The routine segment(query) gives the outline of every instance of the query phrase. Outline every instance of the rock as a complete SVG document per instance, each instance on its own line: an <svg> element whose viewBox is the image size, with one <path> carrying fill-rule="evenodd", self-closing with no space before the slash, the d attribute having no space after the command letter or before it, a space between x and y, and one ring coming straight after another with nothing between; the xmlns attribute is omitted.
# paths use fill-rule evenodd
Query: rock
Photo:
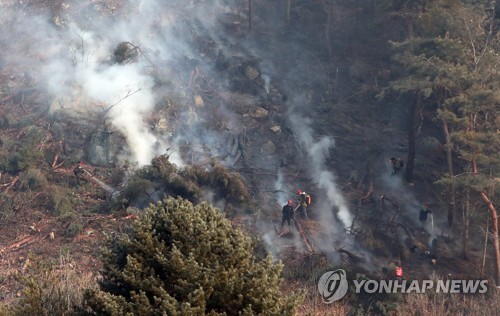
<svg viewBox="0 0 500 316"><path fill-rule="evenodd" d="M204 106L204 102L202 98L199 94L195 94L194 97L194 102L197 107L202 107Z"/></svg>
<svg viewBox="0 0 500 316"><path fill-rule="evenodd" d="M98 128L91 138L90 143L87 150L87 160L92 164L98 166L110 166L116 158L117 154L122 148L120 139L120 134L110 129L110 127L106 125L104 128Z"/></svg>
<svg viewBox="0 0 500 316"><path fill-rule="evenodd" d="M271 141L267 141L261 148L261 153L262 153L266 155L271 155L275 153L276 152L276 148L275 144Z"/></svg>
<svg viewBox="0 0 500 316"><path fill-rule="evenodd" d="M166 118L163 117L159 119L155 126L155 130L160 133L166 133L168 130L168 122Z"/></svg>
<svg viewBox="0 0 500 316"><path fill-rule="evenodd" d="M256 67L249 65L248 64L245 68L245 75L248 79L253 80L254 80L260 75L259 71Z"/></svg>
<svg viewBox="0 0 500 316"><path fill-rule="evenodd" d="M91 147L89 151L89 162L94 165L103 166L107 164L107 161L104 147L99 145L95 145Z"/></svg>
<svg viewBox="0 0 500 316"><path fill-rule="evenodd" d="M254 118L264 118L268 116L269 115L269 111L261 107L258 107L254 112L250 113L250 116Z"/></svg>
<svg viewBox="0 0 500 316"><path fill-rule="evenodd" d="M275 133L280 133L281 131L281 130L280 126L276 125L273 126L269 129Z"/></svg>
<svg viewBox="0 0 500 316"><path fill-rule="evenodd" d="M58 139L63 139L65 135L65 133L62 124L61 124L58 122L53 122L55 123L51 124L50 129L51 133Z"/></svg>
<svg viewBox="0 0 500 316"><path fill-rule="evenodd" d="M80 149L76 150L75 154L72 156L73 160L77 161L81 161L85 160L85 153L83 149Z"/></svg>

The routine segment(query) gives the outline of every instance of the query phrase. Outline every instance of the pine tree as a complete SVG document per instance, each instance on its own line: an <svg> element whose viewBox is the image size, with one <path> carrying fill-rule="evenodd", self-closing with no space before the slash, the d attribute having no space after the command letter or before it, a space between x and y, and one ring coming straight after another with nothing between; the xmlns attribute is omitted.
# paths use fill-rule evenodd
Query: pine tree
<svg viewBox="0 0 500 316"><path fill-rule="evenodd" d="M440 182L450 185L450 209L449 218L453 219L456 201L463 203L464 232L463 255L467 255L468 224L470 200L473 196L487 204L493 224L493 235L496 264L495 281L500 285L500 244L498 238L498 225L496 211L493 201L488 197L500 193L495 185L495 178L500 170L500 138L498 132L498 112L500 80L500 41L495 11L491 1L460 1L440 0L431 3L421 16L419 22L419 36L401 43L393 43L398 52L394 58L409 71L391 84L393 89L400 92L420 92L424 97L426 103L436 107L437 118L441 121L446 144L446 156L448 164L448 173ZM460 176L455 173L460 170Z"/></svg>
<svg viewBox="0 0 500 316"><path fill-rule="evenodd" d="M238 228L234 228L219 210L204 202L195 206L187 200L169 198L155 205L151 205L135 223L130 232L108 241L103 257L103 271L99 290L88 292L86 296L87 305L94 313L106 315L223 315L252 315L256 314L275 315L289 315L294 314L298 296L281 297L279 290L282 266L273 263L270 257L259 261L253 256L253 241Z"/></svg>

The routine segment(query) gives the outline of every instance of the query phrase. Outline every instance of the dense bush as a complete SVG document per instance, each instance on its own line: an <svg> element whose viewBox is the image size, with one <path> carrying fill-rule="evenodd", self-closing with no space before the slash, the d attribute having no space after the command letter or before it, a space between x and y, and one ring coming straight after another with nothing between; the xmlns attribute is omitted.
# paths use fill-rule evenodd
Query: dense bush
<svg viewBox="0 0 500 316"><path fill-rule="evenodd" d="M51 186L48 190L50 193L48 204L49 209L57 216L61 218L67 218L72 216L74 212L73 204L71 198L71 194L69 190L58 186Z"/></svg>
<svg viewBox="0 0 500 316"><path fill-rule="evenodd" d="M20 178L23 190L44 188L48 183L47 179L43 173L39 169L31 168L21 173L20 174Z"/></svg>
<svg viewBox="0 0 500 316"><path fill-rule="evenodd" d="M11 141L3 147L7 147L1 154L0 167L13 174L26 170L35 165L38 160L43 160L43 151L36 148L42 140L43 136L42 130L35 126L29 126L24 130L23 137L18 141Z"/></svg>
<svg viewBox="0 0 500 316"><path fill-rule="evenodd" d="M237 173L231 172L221 165L214 163L211 168L205 168L197 166L188 166L184 168L179 168L175 165L170 163L167 155L162 155L157 157L152 160L152 164L137 170L136 174L129 180L121 196L121 200L124 205L144 206L148 203L152 201L150 193L155 192L160 192L166 195L173 196L180 196L194 203L201 202L204 196L204 192L208 190L215 193L214 200L224 200L231 204L239 206L251 203L250 194L246 186L242 177Z"/></svg>
<svg viewBox="0 0 500 316"><path fill-rule="evenodd" d="M14 117L11 113L8 113L1 117L0 118L0 128L6 128L14 126L16 123L16 121Z"/></svg>
<svg viewBox="0 0 500 316"><path fill-rule="evenodd" d="M160 203L150 206L136 222L131 233L109 241L103 256L104 270L99 290L89 291L86 297L87 306L95 313L102 315L202 315L206 314L215 315L252 315L256 314L275 315L294 315L298 298L293 295L281 298L279 288L281 281L281 265L273 264L270 257L260 260L254 257L252 239L248 237L239 229L233 227L220 211L205 203L194 206L191 202L181 199L167 199Z"/></svg>

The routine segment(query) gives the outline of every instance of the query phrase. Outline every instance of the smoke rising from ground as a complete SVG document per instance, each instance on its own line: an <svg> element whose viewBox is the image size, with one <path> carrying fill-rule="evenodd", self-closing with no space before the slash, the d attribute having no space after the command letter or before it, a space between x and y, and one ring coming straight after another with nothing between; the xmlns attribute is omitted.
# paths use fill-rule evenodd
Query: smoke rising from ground
<svg viewBox="0 0 500 316"><path fill-rule="evenodd" d="M57 102L52 102L51 111L63 110L84 118L88 111L101 116L126 138L127 146L122 153L122 158L135 162L140 166L148 164L154 156L168 152L171 161L178 165L221 156L229 150L224 147L227 135L241 132L241 113L236 114L216 100L215 113L202 113L202 106L195 105L192 97L196 71L204 72L206 78L221 79L214 70L215 58L206 51L193 47L193 40L205 35L212 39L205 44L221 48L233 57L244 55L240 46L247 46L247 51L255 51L259 57L263 48L247 40L236 43L218 23L218 18L230 12L236 5L227 6L225 1L212 1L208 4L200 1L133 1L124 5L123 12L112 13L108 18L96 14L85 21L51 12L23 13L15 10L3 11L2 19L10 20L11 34L15 34L20 44L7 53L9 63L29 66L25 68L39 78L37 84L46 89ZM310 68L309 62L316 57L304 55L304 47L283 40L284 46L280 52L267 51L267 57L262 51L263 91L268 97L276 88L273 84L276 78L287 83L289 99L287 113L293 129L306 156L307 176L319 190L314 195L314 206L326 237L319 246L331 252L333 240L340 240L346 227L351 226L353 217L345 200L337 185L334 173L325 166L334 142L331 137L315 138L312 122L305 117L304 108L312 108L312 101L303 95L303 88L311 90L325 78ZM158 103L165 103L165 94L188 105L174 115L178 121L168 121L165 129L173 133L157 133L148 118L156 113ZM132 63L119 64L113 60L113 51L121 42L129 42L140 49L138 56ZM299 185L295 183L286 183L280 171L275 188L282 191L276 200L281 207L289 197L289 186ZM289 53L293 64L286 73L275 65L282 62L284 52ZM180 153L183 146L190 148L194 154L186 163ZM276 166L274 158L256 157L262 166ZM210 119L224 125L217 131L208 129L206 122ZM164 81L162 87L169 87L168 93L159 93L155 88L158 81ZM157 65L168 65L156 75L151 70ZM274 231L273 225L263 224L262 231ZM81 5L76 2L68 5L75 12ZM227 158L221 160L229 165L238 161ZM293 242L300 248L300 237L296 236ZM185 23L188 19L196 22L191 24ZM230 98L228 103L239 102ZM252 98L245 94L244 99Z"/></svg>
<svg viewBox="0 0 500 316"><path fill-rule="evenodd" d="M381 179L388 189L388 197L396 203L401 209L401 219L405 224L413 227L417 231L422 229L430 235L428 246L431 247L432 241L445 232L443 228L446 227L447 223L441 220L437 220L432 213L428 215L427 220L423 225L419 220L420 211L424 203L430 203L432 204L430 200L419 201L412 190L402 179L400 174L394 175L391 174L391 169L388 165L380 176ZM439 207L438 205L431 205L431 209L435 214ZM401 234L400 242L402 245L406 236L402 231Z"/></svg>
<svg viewBox="0 0 500 316"><path fill-rule="evenodd" d="M24 9L2 7L1 24L9 24L13 41L20 41L5 55L6 62L12 65L22 65L38 80L37 85L46 89L56 101L50 109L53 113L61 107L72 114L85 116L87 111L104 116L127 140L129 157L124 157L141 166L149 163L154 156L165 153L167 148L171 148L170 159L178 165L183 165L177 146L182 140L164 137L152 132L147 117L154 113L159 96L154 92L155 78L150 71L153 63L166 62L175 66L180 76L166 78L174 84L174 94L182 94L188 83L184 80L194 67L185 63L186 55L199 61L201 56L190 44L188 37L197 35L183 21L182 16L204 17L195 20L213 29L217 18L227 10L220 0L207 6L198 5L193 1L171 1L168 5L158 1L133 1L123 5L125 13L101 14L102 7L89 5L83 6L77 2L67 4L69 11L75 13L76 19L66 14L39 10L31 11ZM113 51L120 42L128 42L140 48L140 53L133 63L121 64L114 62ZM83 8L92 10L86 20L74 12ZM203 134L205 142L217 142L221 136ZM189 139L198 136L189 134L194 130L192 126L184 130L183 138Z"/></svg>
<svg viewBox="0 0 500 316"><path fill-rule="evenodd" d="M326 169L325 162L329 155L329 150L334 144L333 138L327 137L322 137L318 142L314 137L310 119L306 118L296 107L292 107L289 112L289 118L302 145L308 161L307 165L310 177L313 183L317 185L319 189L325 193L317 198L323 205L317 207L321 217L326 220L326 223L333 223L337 220L331 215L335 213L344 228L352 226L352 216L346 202L335 181L335 177L331 171ZM305 100L301 100L300 103L304 104Z"/></svg>

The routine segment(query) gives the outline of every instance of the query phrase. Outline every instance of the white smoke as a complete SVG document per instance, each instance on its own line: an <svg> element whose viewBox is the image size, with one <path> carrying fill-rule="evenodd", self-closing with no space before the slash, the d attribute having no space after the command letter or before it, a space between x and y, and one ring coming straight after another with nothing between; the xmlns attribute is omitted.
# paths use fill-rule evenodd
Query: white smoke
<svg viewBox="0 0 500 316"><path fill-rule="evenodd" d="M274 187L277 193L277 200L279 204L280 205L284 205L287 201L288 199L285 193L286 188L284 184L284 177L283 172L279 169L277 178L274 184Z"/></svg>
<svg viewBox="0 0 500 316"><path fill-rule="evenodd" d="M310 119L297 112L297 108L292 108L289 112L290 119L296 133L307 155L308 169L311 180L317 185L319 189L324 190L326 198L320 207L315 207L321 210L320 216L327 219L327 222L332 224L336 221L334 217L329 215L336 211L337 216L340 220L344 228L350 227L352 224L353 217L342 194L338 188L334 174L325 167L325 162L329 155L329 150L334 144L333 138L327 137L322 137L318 142L314 138Z"/></svg>
<svg viewBox="0 0 500 316"><path fill-rule="evenodd" d="M84 28L67 16L63 26L59 27L53 24L49 13L27 14L5 9L2 24L9 22L13 32L25 47L20 51L29 51L28 55L22 55L15 51L11 51L6 58L11 64L28 64L32 72L41 76L39 81L55 99L64 100L62 107L77 115L87 115L86 111L103 116L125 137L131 157L125 157L140 166L150 163L153 156L166 153L167 148L175 149L170 155L170 160L178 165L184 165L177 149L169 141L154 134L145 118L150 117L155 108L154 79L145 70L151 61L141 58L137 62L121 65L112 63L113 51L117 44L124 41L140 44L145 43L148 48L164 58L168 58L185 50L181 42L164 34L167 38L162 41L152 37L151 28L153 21L147 17L156 17L162 10L158 10L156 15L152 15L152 8L159 9L159 3L150 0L147 5L141 5L133 18L113 24L107 23L96 25L94 29ZM172 20L163 17L164 25L168 25ZM29 45L34 41L39 45ZM51 111L58 110L52 106Z"/></svg>
<svg viewBox="0 0 500 316"><path fill-rule="evenodd" d="M111 119L111 123L125 136L135 161L141 166L150 163L152 158L156 155L155 144L159 141L148 129L143 119L144 116L150 114L154 107L154 99L152 95L151 90L153 83L151 78L140 73L135 65L129 64L125 65L109 67L99 72L94 67L82 66L77 67L76 75L78 80L86 94L94 100L104 102L110 110L108 112Z"/></svg>
<svg viewBox="0 0 500 316"><path fill-rule="evenodd" d="M388 191L388 197L396 203L401 209L403 218L399 219L419 230L421 229L422 223L420 223L419 218L420 211L424 204L430 202L429 200L419 201L412 189L413 187L406 185L402 179L400 174L395 175L391 175L391 169L387 167L384 174L380 176L382 180L387 187ZM447 225L443 220L438 221L433 214L429 214L422 228L430 235L429 247L433 240L444 233L443 227Z"/></svg>

